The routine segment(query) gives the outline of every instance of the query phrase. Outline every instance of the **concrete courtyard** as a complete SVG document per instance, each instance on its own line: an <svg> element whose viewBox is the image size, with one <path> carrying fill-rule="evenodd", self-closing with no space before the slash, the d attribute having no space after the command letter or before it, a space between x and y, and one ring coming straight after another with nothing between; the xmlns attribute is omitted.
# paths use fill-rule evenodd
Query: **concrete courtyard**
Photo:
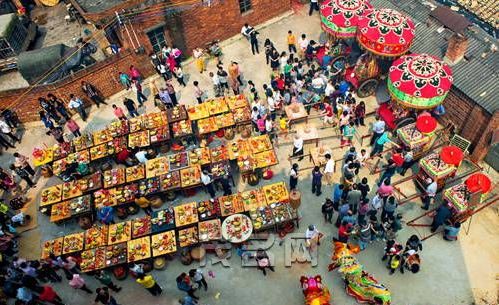
<svg viewBox="0 0 499 305"><path fill-rule="evenodd" d="M424 242L422 255L422 270L416 274L409 273L389 275L385 265L381 260L384 243L380 241L370 244L366 250L357 255L364 268L392 292L392 305L446 305L497 304L498 300L499 246L498 207L491 207L486 209L464 224L457 242L447 242L438 235ZM332 304L350 305L358 303L345 293L343 283L337 271L328 272L327 267L330 262L332 237L337 235L337 228L324 222L320 208L326 197L331 197L332 186L324 186L322 197L317 197L311 193L310 169L301 172L298 188L302 193L302 203L300 209L300 227L295 233L304 233L308 224L315 224L326 236L319 248L318 266L314 267L307 263L295 263L290 267L284 267L284 245L279 245L278 237L269 251L275 256L276 272L265 277L255 268L241 268L241 260L233 250L229 267L208 264L203 268L209 287L208 292L200 291L202 305L244 305L249 304L295 305L304 304L299 281L301 275L321 275L332 294ZM263 40L269 37L280 51L286 49L286 32L291 29L297 36L304 32L312 39L318 40L321 31L317 15L307 16L307 7L295 12L272 21L259 28L261 51L260 55L252 56L248 41L238 36L223 43L224 63L225 68L233 60L239 63L245 81L253 80L260 92L263 84L269 82L270 68L266 66L263 51ZM21 236L21 256L33 259L39 258L41 241L81 230L73 221L60 227L50 223L47 216L37 214L40 189L60 182L59 178L39 179L37 187L29 192L30 202L26 210L34 217L34 224ZM176 288L175 279L179 273L185 272L198 265L184 266L176 259L168 263L165 271L153 271L154 275L164 290L161 297L153 297L130 278L118 283L125 288L115 296L119 304L125 305L138 304L150 305L163 304L178 304L178 298L184 295ZM182 88L175 83L180 102L187 105L195 103L192 81L196 80L212 96L211 81L207 73L199 74L192 63L184 64L188 87ZM18 151L26 155L31 155L33 147L54 144L52 137L44 136L44 128L36 124L28 124ZM275 175L272 181L262 181L259 186L279 181L288 183L289 157L292 147L290 138L281 140L277 150L280 163L273 168ZM94 301L85 292L72 290L65 280L54 286L67 305L88 305ZM103 128L114 118L110 106L92 110L88 124L78 121L83 130L90 132ZM406 221L422 214L420 199L406 204L398 209ZM404 227L397 238L403 244L411 234L423 236L430 233L428 228ZM320 130L322 137L330 137L320 143L327 147L339 147L339 138L331 138L331 129ZM209 198L203 191L187 199L180 196L174 201L166 204L177 204ZM0 160L4 165L12 162L13 149L0 155ZM121 92L106 102L121 104L122 97L128 95L132 96L131 92ZM415 192L414 184L410 181L401 186L406 195ZM139 112L152 112L157 110L150 99ZM359 176L367 176L371 186L379 176L368 176L368 171L364 168ZM376 107L376 102L372 97L366 100L368 112ZM346 149L337 149L333 151L334 159L341 159ZM99 284L91 277L85 277L90 288L95 289ZM236 181L238 191L252 188L240 181ZM299 163L302 169L312 164L306 158ZM162 81L155 76L145 82L155 81L160 87ZM215 71L215 62L209 62L207 71ZM369 134L368 127L358 130L361 135ZM312 119L309 124L320 125L319 119ZM214 272L215 278L206 276L210 270ZM313 146L306 145L305 154ZM356 141L355 145L359 151L361 144ZM294 126L294 128L304 127L302 123ZM336 181L340 180L340 174L336 173ZM394 182L402 177L394 176Z"/></svg>

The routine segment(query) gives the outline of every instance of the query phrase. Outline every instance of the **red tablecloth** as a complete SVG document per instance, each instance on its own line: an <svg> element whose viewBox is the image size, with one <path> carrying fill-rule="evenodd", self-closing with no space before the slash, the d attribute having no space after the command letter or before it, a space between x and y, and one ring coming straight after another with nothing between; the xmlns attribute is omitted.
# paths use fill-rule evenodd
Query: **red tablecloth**
<svg viewBox="0 0 499 305"><path fill-rule="evenodd" d="M378 114L382 120L386 122L387 127L393 130L396 126L395 122L395 118L393 114L393 112L389 107L388 103L384 103L380 105L378 109Z"/></svg>

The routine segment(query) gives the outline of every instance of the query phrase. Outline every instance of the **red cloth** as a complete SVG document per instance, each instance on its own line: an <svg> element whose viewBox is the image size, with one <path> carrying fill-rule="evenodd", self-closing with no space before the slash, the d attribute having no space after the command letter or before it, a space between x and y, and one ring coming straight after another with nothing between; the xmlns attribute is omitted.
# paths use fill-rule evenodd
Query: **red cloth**
<svg viewBox="0 0 499 305"><path fill-rule="evenodd" d="M42 301L46 301L50 302L55 300L57 296L56 292L49 286L43 286L43 291L40 293L39 298Z"/></svg>
<svg viewBox="0 0 499 305"><path fill-rule="evenodd" d="M393 130L396 126L395 122L395 118L393 114L393 112L389 107L388 103L384 103L380 105L378 109L378 113L381 119L385 122L388 127L389 128Z"/></svg>
<svg viewBox="0 0 499 305"><path fill-rule="evenodd" d="M391 158L395 163L398 167L402 166L403 162L404 162L404 158L403 158L402 154L398 153L394 153L396 154L393 154Z"/></svg>

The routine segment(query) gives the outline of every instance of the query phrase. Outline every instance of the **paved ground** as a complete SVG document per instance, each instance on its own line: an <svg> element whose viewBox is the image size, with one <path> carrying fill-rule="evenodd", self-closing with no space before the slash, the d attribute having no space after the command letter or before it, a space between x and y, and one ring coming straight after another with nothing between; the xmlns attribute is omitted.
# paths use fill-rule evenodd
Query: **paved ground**
<svg viewBox="0 0 499 305"><path fill-rule="evenodd" d="M394 304L428 305L487 304L497 304L497 280L499 256L497 251L499 244L498 214L496 208L490 208L473 218L472 226L464 225L469 231L462 230L459 241L453 243L445 242L439 235L424 242L422 270L417 275L396 273L390 277L381 260L383 244L373 243L363 252L358 255L360 261L368 271L391 290ZM241 267L240 259L234 254L230 260L231 268L224 268L219 264L205 267L205 275L210 270L214 272L215 278L208 278L209 291L200 293L203 304L220 305L253 304L298 305L303 303L299 282L300 275L322 275L331 291L334 304L356 304L354 300L345 294L342 282L337 272L327 273L327 266L330 261L331 250L329 240L338 233L335 227L324 222L321 216L320 205L331 192L331 187L325 187L323 195L319 198L311 194L309 172L302 172L299 187L303 194L301 210L301 228L296 232L304 232L307 224L316 224L327 236L319 249L318 266L314 268L309 264L295 264L290 268L284 267L284 246L280 246L277 241L269 251L276 257L276 271L265 278L257 269ZM175 288L175 277L187 268L175 260L169 263L165 271L153 272L164 289L163 297L154 298L130 279L119 284L126 288L115 297L122 304L175 304L182 294ZM74 223L59 227L49 223L46 216L36 214L37 191L46 186L61 182L55 178L39 181L38 187L29 194L33 199L27 210L36 215L33 228L23 234L21 252L25 257L38 258L40 241L79 230ZM224 45L225 65L231 60L239 61L245 80L252 79L259 89L268 79L269 69L265 66L263 54L256 56L251 55L248 42L242 39L235 39ZM260 30L261 38L270 37L281 51L285 48L285 33L291 28L295 33L306 32L311 38L318 38L320 30L317 15L310 19L303 10L292 16L282 19ZM52 144L52 140L44 136L42 128L31 128L24 136L23 143L18 150L29 155L34 145ZM86 293L72 290L66 283L56 285L67 305L86 305L92 303ZM280 165L275 167L276 174L272 182L287 180L289 164L287 159L292 147L285 143L278 148ZM108 107L91 113L91 120L84 130L91 131L101 128L113 118L112 113ZM194 71L193 65L189 64L184 68L190 83L194 80L200 81L201 87L211 91L211 86L207 74L201 75ZM421 214L420 201L416 200L401 207L400 211L406 221ZM416 231L411 227L404 227L398 238L402 243L412 234L426 235L430 231L425 228ZM191 87L180 90L181 102L187 104L195 102ZM187 199L181 198L171 204L208 198L206 194L200 193L195 197ZM410 181L401 187L406 194L414 193L414 185ZM330 138L322 141L325 146L334 147L339 145L339 140ZM1 164L10 163L12 150L0 156ZM345 152L339 149L334 151L335 158L340 158ZM150 100L142 111L154 111ZM96 288L98 283L89 278L89 287ZM250 187L238 182L237 189L242 190ZM369 98L368 108L373 109L376 103ZM331 136L331 132L322 130L321 137ZM124 96L125 92L113 97L113 102ZM300 162L301 167L309 166L308 160ZM362 128L359 133L366 134L368 129ZM370 177L370 184L378 177ZM213 70L214 64L210 63L209 70ZM360 177L368 173L364 169ZM318 124L317 119L311 124Z"/></svg>

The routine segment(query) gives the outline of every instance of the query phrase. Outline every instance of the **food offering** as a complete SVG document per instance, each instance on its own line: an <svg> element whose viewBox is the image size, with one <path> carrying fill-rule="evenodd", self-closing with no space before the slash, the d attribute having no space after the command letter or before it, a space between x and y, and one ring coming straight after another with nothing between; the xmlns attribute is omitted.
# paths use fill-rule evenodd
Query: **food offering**
<svg viewBox="0 0 499 305"><path fill-rule="evenodd" d="M84 193L86 193L94 191L98 189L102 188L103 185L101 177L101 172L99 171L90 175L78 180L78 188Z"/></svg>
<svg viewBox="0 0 499 305"><path fill-rule="evenodd" d="M105 255L106 261L105 263L106 267L114 266L117 265L122 264L127 262L127 244L128 243L125 242L117 244L107 246L103 249L105 249Z"/></svg>
<svg viewBox="0 0 499 305"><path fill-rule="evenodd" d="M86 230L84 234L85 234L85 249L91 249L99 247L106 246L107 245L108 237L108 226L103 225L105 226L94 226L91 228Z"/></svg>
<svg viewBox="0 0 499 305"><path fill-rule="evenodd" d="M164 126L163 126L153 129L152 128L149 132L150 136L150 141L151 145L154 144L166 141L170 139L170 130L168 125Z"/></svg>
<svg viewBox="0 0 499 305"><path fill-rule="evenodd" d="M72 149L71 144L68 142L63 142L65 143L56 144L52 147L53 155L53 160L58 160L66 157L71 153Z"/></svg>
<svg viewBox="0 0 499 305"><path fill-rule="evenodd" d="M455 167L446 163L442 161L437 153L432 153L420 159L420 165L423 170L431 177L435 180L439 180L455 172Z"/></svg>
<svg viewBox="0 0 499 305"><path fill-rule="evenodd" d="M80 267L83 272L88 272L97 270L105 268L106 264L105 253L105 248L96 248L94 249L90 249L86 250L81 253L81 260Z"/></svg>
<svg viewBox="0 0 499 305"><path fill-rule="evenodd" d="M110 141L111 145L108 145L108 143L105 143L94 146L89 149L90 153L90 157L92 161L100 159L108 156L114 154L115 150L113 145Z"/></svg>
<svg viewBox="0 0 499 305"><path fill-rule="evenodd" d="M212 164L210 167L210 171L214 179L217 179L222 177L227 176L230 174L230 170L229 161L222 161L213 163Z"/></svg>
<svg viewBox="0 0 499 305"><path fill-rule="evenodd" d="M237 164L240 170L240 172L244 173L246 172L253 171L256 167L256 161L253 156L254 155L242 155L237 158Z"/></svg>
<svg viewBox="0 0 499 305"><path fill-rule="evenodd" d="M114 169L108 170L103 173L104 187L104 188L108 188L123 184L126 182L126 169L124 168L118 168Z"/></svg>
<svg viewBox="0 0 499 305"><path fill-rule="evenodd" d="M190 151L188 153L189 160L191 165L198 165L198 164L202 166L210 163L211 161L210 150L211 149L203 147L205 148L197 148Z"/></svg>
<svg viewBox="0 0 499 305"><path fill-rule="evenodd" d="M53 165L53 172L56 176L57 175L61 174L64 170L66 170L67 165L74 163L87 163L87 165L90 161L90 154L88 150L88 149L70 154L65 158L54 162Z"/></svg>
<svg viewBox="0 0 499 305"><path fill-rule="evenodd" d="M51 206L50 222L54 222L55 223L67 219L71 217L71 212L69 206L66 202L60 202L62 203L57 203Z"/></svg>
<svg viewBox="0 0 499 305"><path fill-rule="evenodd" d="M198 202L198 211L199 219L201 220L205 220L220 217L221 215L220 204L218 198L214 199L212 199L204 201Z"/></svg>
<svg viewBox="0 0 499 305"><path fill-rule="evenodd" d="M137 117L128 119L129 127L129 131L130 133L134 133L142 130L143 128L143 124L142 117L141 116Z"/></svg>
<svg viewBox="0 0 499 305"><path fill-rule="evenodd" d="M252 233L253 229L252 223L250 218L243 214L235 214L228 217L223 221L222 228L222 235L224 239L232 243L241 243L248 240Z"/></svg>
<svg viewBox="0 0 499 305"><path fill-rule="evenodd" d="M233 109L231 110L234 118L234 122L237 124L249 122L251 119L251 111L249 107L246 106L244 107Z"/></svg>
<svg viewBox="0 0 499 305"><path fill-rule="evenodd" d="M113 140L113 137L108 129L104 129L102 130L96 131L92 134L93 138L93 141L94 145L99 145Z"/></svg>
<svg viewBox="0 0 499 305"><path fill-rule="evenodd" d="M160 186L162 191L166 191L180 188L181 186L180 171L173 171L161 176L160 177Z"/></svg>
<svg viewBox="0 0 499 305"><path fill-rule="evenodd" d="M86 213L90 213L92 209L91 204L91 195L89 194L76 198L75 198L66 202L69 207L71 216L75 216L80 215Z"/></svg>
<svg viewBox="0 0 499 305"><path fill-rule="evenodd" d="M169 155L168 158L169 166L172 171L174 170L178 170L189 166L189 160L187 152L183 151L172 155Z"/></svg>
<svg viewBox="0 0 499 305"><path fill-rule="evenodd" d="M60 185L54 185L56 186L49 187L44 189L41 193L41 198L40 207L41 207L53 204L61 201L62 199L62 186Z"/></svg>
<svg viewBox="0 0 499 305"><path fill-rule="evenodd" d="M206 103L204 103L194 106L190 106L187 110L188 116L191 121L197 120L209 117L210 114Z"/></svg>
<svg viewBox="0 0 499 305"><path fill-rule="evenodd" d="M273 149L259 153L254 154L253 157L255 161L256 165L256 168L263 168L271 166L278 164L278 160L274 150Z"/></svg>
<svg viewBox="0 0 499 305"><path fill-rule="evenodd" d="M320 147L315 147L310 149L310 154L313 162L315 166L322 166L326 164L327 162L325 158L325 155L329 153L330 154L332 153L322 145L318 146Z"/></svg>
<svg viewBox="0 0 499 305"><path fill-rule="evenodd" d="M262 136L257 136L249 139L251 150L253 154L259 153L265 151L271 150L273 147L272 143L268 135L260 135Z"/></svg>
<svg viewBox="0 0 499 305"><path fill-rule="evenodd" d="M62 186L62 200L66 200L80 196L83 194L79 187L79 184L77 180L73 180L73 181L63 183Z"/></svg>
<svg viewBox="0 0 499 305"><path fill-rule="evenodd" d="M289 195L288 191L284 182L278 182L278 183L267 185L262 188L263 191L265 195L267 202L269 205L273 203L280 202L289 202Z"/></svg>
<svg viewBox="0 0 499 305"><path fill-rule="evenodd" d="M110 134L113 138L126 135L129 133L129 129L128 120L114 120L107 126L107 130L108 128Z"/></svg>
<svg viewBox="0 0 499 305"><path fill-rule="evenodd" d="M184 106L182 105L177 105L170 109L168 109L166 110L167 114L167 118L169 123L172 123L187 119L187 112Z"/></svg>
<svg viewBox="0 0 499 305"><path fill-rule="evenodd" d="M88 134L82 134L82 136L75 138L72 141L72 145L75 149L75 151L81 151L89 148L93 146L94 145L92 137Z"/></svg>
<svg viewBox="0 0 499 305"><path fill-rule="evenodd" d="M190 120L184 120L173 123L171 128L173 133L174 137L181 137L193 134L192 125Z"/></svg>
<svg viewBox="0 0 499 305"><path fill-rule="evenodd" d="M222 238L221 229L221 223L220 219L215 219L211 220L205 221L198 223L199 241L200 242L206 242L215 240L219 240Z"/></svg>
<svg viewBox="0 0 499 305"><path fill-rule="evenodd" d="M470 193L468 189L465 184L458 184L446 189L443 194L443 199L447 200L451 207L454 213L460 213L465 212L468 208L468 200Z"/></svg>
<svg viewBox="0 0 499 305"><path fill-rule="evenodd" d="M143 216L145 217L136 218L131 221L132 223L132 238L143 237L141 236L149 235L151 232L151 217L149 216Z"/></svg>
<svg viewBox="0 0 499 305"><path fill-rule="evenodd" d="M173 208L169 208L161 210L157 211L154 211L151 220L152 228L152 232L154 233L161 232L173 229L175 228L175 221L174 212Z"/></svg>
<svg viewBox="0 0 499 305"><path fill-rule="evenodd" d="M221 114L214 117L214 119L216 123L218 128L220 129L233 126L236 124L234 117L232 113L224 113L226 114Z"/></svg>
<svg viewBox="0 0 499 305"><path fill-rule="evenodd" d="M244 206L240 194L234 194L232 195L219 197L220 208L222 217L223 216L228 216L233 214L240 213L244 212Z"/></svg>
<svg viewBox="0 0 499 305"><path fill-rule="evenodd" d="M140 164L135 166L129 167L126 168L126 182L131 182L143 179L145 178L145 168L143 164Z"/></svg>
<svg viewBox="0 0 499 305"><path fill-rule="evenodd" d="M147 237L144 237L128 241L127 244L128 248L127 253L128 251L128 262L131 262L143 260L151 257L150 236L145 236Z"/></svg>
<svg viewBox="0 0 499 305"><path fill-rule="evenodd" d="M125 222L117 223L116 224L112 224L109 226L108 245L113 245L129 241L131 238L131 224L130 220Z"/></svg>
<svg viewBox="0 0 499 305"><path fill-rule="evenodd" d="M63 254L68 254L81 251L84 249L84 235L83 231L78 233L71 234L64 236L62 255Z"/></svg>
<svg viewBox="0 0 499 305"><path fill-rule="evenodd" d="M198 222L198 218L197 203L195 202L191 202L174 207L175 221L177 227L187 226L188 225L193 224Z"/></svg>
<svg viewBox="0 0 499 305"><path fill-rule="evenodd" d="M150 139L149 130L142 130L144 131L139 131L128 135L128 145L130 148L141 147L145 147L150 146Z"/></svg>
<svg viewBox="0 0 499 305"><path fill-rule="evenodd" d="M33 165L36 167L49 163L55 160L53 158L54 156L53 150L54 149L50 148L43 149L35 147L33 150L32 154L33 158Z"/></svg>
<svg viewBox="0 0 499 305"><path fill-rule="evenodd" d="M116 199L114 196L114 191L110 189L104 189L94 192L94 204L97 209L99 209L105 206L115 206L117 203Z"/></svg>
<svg viewBox="0 0 499 305"><path fill-rule="evenodd" d="M201 182L201 169L199 165L195 166L193 166L183 169L180 170L181 184L182 187L189 187L199 185Z"/></svg>
<svg viewBox="0 0 499 305"><path fill-rule="evenodd" d="M118 204L123 204L128 203L134 201L138 192L139 188L138 184L136 183L130 183L132 184L128 184L116 187L117 188L110 189L112 195Z"/></svg>
<svg viewBox="0 0 499 305"><path fill-rule="evenodd" d="M226 160L229 160L228 148L224 145L220 145L220 146L210 149L211 153L211 160L214 164L214 162L218 162Z"/></svg>
<svg viewBox="0 0 499 305"><path fill-rule="evenodd" d="M174 229L169 231L157 234L151 236L151 240L152 256L155 257L172 253L176 253L177 249Z"/></svg>
<svg viewBox="0 0 499 305"><path fill-rule="evenodd" d="M241 94L242 95L231 96L225 97L225 101L227 102L228 106L231 110L237 109L245 107L248 107L248 103L245 96Z"/></svg>
<svg viewBox="0 0 499 305"><path fill-rule="evenodd" d="M168 162L166 157L158 157L158 158L147 160L146 165L146 177L148 178L157 177L159 176L167 173L169 169Z"/></svg>
<svg viewBox="0 0 499 305"><path fill-rule="evenodd" d="M240 193L240 196L242 200L244 206L244 210L246 211L250 211L258 208L267 206L265 195L261 189L254 189L252 190L251 190Z"/></svg>
<svg viewBox="0 0 499 305"><path fill-rule="evenodd" d="M182 247L186 247L194 245L198 243L199 242L198 235L198 230L197 226L179 230L178 232L179 246Z"/></svg>
<svg viewBox="0 0 499 305"><path fill-rule="evenodd" d="M209 99L203 103L208 109L209 115L213 116L219 114L228 112L229 110L227 103L224 98L217 98L213 99Z"/></svg>
<svg viewBox="0 0 499 305"><path fill-rule="evenodd" d="M48 240L42 243L42 249L41 258L43 259L48 259L52 253L55 256L59 256L62 254L63 244L63 237L62 237L51 240Z"/></svg>
<svg viewBox="0 0 499 305"><path fill-rule="evenodd" d="M161 189L160 181L160 177L154 177L156 178L151 178L139 181L138 184L138 196L141 196L140 197L156 193L160 191Z"/></svg>
<svg viewBox="0 0 499 305"><path fill-rule="evenodd" d="M279 223L284 222L292 219L292 216L289 209L289 205L285 203L279 202L275 203L270 204L270 208L271 208L275 223Z"/></svg>
<svg viewBox="0 0 499 305"><path fill-rule="evenodd" d="M217 122L214 117L207 117L209 118L201 119L197 122L198 131L201 135L217 131L219 128Z"/></svg>
<svg viewBox="0 0 499 305"><path fill-rule="evenodd" d="M244 139L239 139L231 142L228 146L229 159L232 160L236 160L238 157L243 156L247 156L251 154L251 148L248 140Z"/></svg>
<svg viewBox="0 0 499 305"><path fill-rule="evenodd" d="M160 112L150 113L142 115L142 120L145 128L148 129L153 129L158 128L162 126L168 125L168 121L166 112L162 111Z"/></svg>
<svg viewBox="0 0 499 305"><path fill-rule="evenodd" d="M263 207L259 207L250 211L249 214L253 224L254 229L257 230L266 229L270 227L275 224L274 219L274 217L271 208L267 206Z"/></svg>

